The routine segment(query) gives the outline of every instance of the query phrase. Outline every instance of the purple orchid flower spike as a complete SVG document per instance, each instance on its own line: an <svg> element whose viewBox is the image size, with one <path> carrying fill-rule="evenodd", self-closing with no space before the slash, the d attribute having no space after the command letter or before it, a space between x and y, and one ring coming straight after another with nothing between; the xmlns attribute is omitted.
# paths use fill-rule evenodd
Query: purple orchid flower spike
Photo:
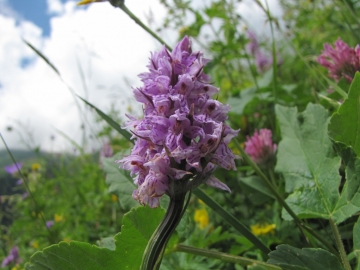
<svg viewBox="0 0 360 270"><path fill-rule="evenodd" d="M238 130L233 130L224 123L230 110L229 106L210 98L220 90L210 83L211 78L203 72L204 67L209 60L205 59L201 52L192 52L190 38L184 37L175 47L171 53L164 47L158 52L152 53L148 67L149 71L139 75L144 85L134 90L135 99L143 105L144 118L140 119L128 116L129 120L124 126L131 128L135 145L130 155L116 162L121 164L120 167L130 171L138 188L133 193L133 197L143 205L147 204L151 207L159 207L159 200L165 193L173 198L178 191L174 187L180 185L180 192L184 193L204 183L210 186L230 191L228 187L218 179L211 175L217 166L227 169L237 170L233 159L239 158L228 148L229 141L238 134Z"/></svg>

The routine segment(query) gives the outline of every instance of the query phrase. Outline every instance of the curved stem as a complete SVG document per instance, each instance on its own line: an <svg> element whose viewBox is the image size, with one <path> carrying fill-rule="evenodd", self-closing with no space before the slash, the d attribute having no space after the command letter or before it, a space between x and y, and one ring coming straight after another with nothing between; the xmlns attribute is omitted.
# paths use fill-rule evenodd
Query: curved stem
<svg viewBox="0 0 360 270"><path fill-rule="evenodd" d="M160 264L162 259L162 255L167 243L179 222L184 212L183 209L186 193L184 192L176 193L174 197L170 197L170 202L168 208L164 217L162 221L154 232L149 241L143 255L142 262L140 269L143 270L150 270L157 269L156 267Z"/></svg>
<svg viewBox="0 0 360 270"><path fill-rule="evenodd" d="M212 250L201 249L184 245L180 244L179 244L175 247L174 251L177 252L181 252L198 255L210 258L219 259L226 262L229 262L242 265L244 266L259 265L263 266L267 269L272 270L280 270L281 268L275 265L271 265L271 264L260 261L250 259L245 257L237 256L220 252Z"/></svg>

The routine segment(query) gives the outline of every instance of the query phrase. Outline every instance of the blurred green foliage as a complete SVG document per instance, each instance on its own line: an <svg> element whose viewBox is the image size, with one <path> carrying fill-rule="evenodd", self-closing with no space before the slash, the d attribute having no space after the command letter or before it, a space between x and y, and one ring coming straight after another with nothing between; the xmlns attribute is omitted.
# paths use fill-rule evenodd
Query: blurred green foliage
<svg viewBox="0 0 360 270"><path fill-rule="evenodd" d="M299 169L299 163L290 155L295 143L287 142L286 128L297 134L304 133L304 141L300 140L297 155L305 149L308 156L317 149L310 144L309 133L303 124L316 135L316 121L309 124L307 117L317 120L323 128L322 133L326 135L327 120L319 118L319 114L300 113L284 124L284 118L294 111L303 112L309 103L331 115L337 109L336 105L342 96L333 91L325 78L328 72L315 61L326 43L333 44L339 37L353 47L360 42L360 3L354 0L279 0L284 17L275 19L259 1L252 1L263 13L268 30L272 24L274 34L261 35L259 29L251 29L239 12L239 6L243 1L223 0L206 1L200 7L196 1L172 0L160 0L168 14L158 32L166 29L178 32L179 39L186 35L190 36L194 46L203 51L206 58L212 58L205 71L212 76L213 84L220 88L218 99L231 105L232 109L227 121L233 129L241 128L238 140L242 143L258 129L267 128L272 130L274 143L280 143L276 171L274 163L262 170L272 181L281 195L298 200L295 205L305 211L295 210L307 219L305 224L315 230L323 237L334 243L327 215L310 214L303 203L307 198L298 199L303 191L310 193L314 190L312 184L305 184L298 179L311 181L319 175ZM11 192L1 194L1 211L0 260L6 257L12 246L18 245L23 262L28 261L31 254L47 246L63 241L75 240L95 244L102 238L111 243L104 246L113 248L112 237L121 230L121 219L137 202L132 200L131 195L132 184L129 175L117 169L113 162L131 148L131 144L108 125L104 126L97 136L111 145L117 155L109 159L99 159L98 153L73 155L63 153L43 156L39 155L25 164L23 172L27 177L36 205L30 196L24 198L25 186L12 184ZM282 209L251 167L241 160L237 160L237 171L216 170L215 175L229 186L231 194L204 187L206 193L249 228L253 225L266 226L271 224L274 229L258 237L273 251L279 244L285 244L275 254L283 252L288 246L326 248L308 233L298 230L293 219L284 220L281 215ZM210 249L264 261L263 255L255 246L194 197L190 200L187 212L178 232L179 241L194 247ZM174 241L167 247L161 269L244 269L242 266L185 253L173 252ZM355 185L353 180L350 187L346 186L347 174L354 180L359 167L354 154L344 157L345 146L334 146L327 139L327 148L322 152L324 160L337 159L339 167L333 168L340 184L332 187L333 193L350 190ZM356 254L350 257L351 266L357 265L354 259L358 254L359 239L357 231L353 242L353 226L359 227L356 217L349 217L356 212L357 208L342 218L339 228L345 244L345 251L350 254L355 244ZM249 31L256 33L259 47L269 59L278 59L260 70L256 57L248 48L250 42ZM207 226L200 226L193 218L200 208L208 213ZM106 113L111 119L118 120L117 110L110 108ZM19 175L14 178L0 173L2 183L17 180ZM335 84L347 92L349 85L344 79ZM317 163L302 156L301 161L309 167ZM33 161L42 165L37 172L30 168ZM44 221L55 221L47 231ZM317 207L317 201L306 202L313 207ZM319 252L321 258L334 258ZM320 137L316 142L319 148L323 142ZM347 201L343 192L339 201ZM307 257L307 251L302 249L301 254ZM293 181L288 179L295 175L299 177ZM230 147L238 154L235 144ZM350 126L346 119L341 121ZM286 143L291 146L284 150ZM286 112L281 114L279 107ZM325 175L329 170L322 171ZM102 121L99 116L96 121Z"/></svg>

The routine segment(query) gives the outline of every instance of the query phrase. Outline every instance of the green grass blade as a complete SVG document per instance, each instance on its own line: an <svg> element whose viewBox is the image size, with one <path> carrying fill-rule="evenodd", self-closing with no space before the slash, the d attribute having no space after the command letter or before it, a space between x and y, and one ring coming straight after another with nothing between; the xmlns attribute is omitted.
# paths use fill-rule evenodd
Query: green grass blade
<svg viewBox="0 0 360 270"><path fill-rule="evenodd" d="M132 134L127 131L123 129L121 129L120 124L115 121L110 117L95 106L84 99L82 97L78 96L81 100L96 111L102 119L103 119L112 127L117 131L125 138L130 141L133 142L130 138L131 138Z"/></svg>
<svg viewBox="0 0 360 270"><path fill-rule="evenodd" d="M188 246L181 244L177 244L174 250L177 252L182 252L190 254L193 254L206 257L209 258L219 259L225 262L228 262L245 266L259 265L264 267L269 270L281 270L280 266L272 265L271 264L261 261L255 260L244 257L234 255L220 252L213 250L207 250L205 249Z"/></svg>
<svg viewBox="0 0 360 270"><path fill-rule="evenodd" d="M22 39L24 42L25 43L40 57L57 73L60 77L60 73L56 68L50 61L46 56L45 56L31 44L27 41L24 39Z"/></svg>
<svg viewBox="0 0 360 270"><path fill-rule="evenodd" d="M347 93L334 82L328 78L328 77L323 74L324 73L319 72L322 77L326 80L329 85L333 87L334 90L344 98L344 99L348 97Z"/></svg>
<svg viewBox="0 0 360 270"><path fill-rule="evenodd" d="M248 228L239 221L232 215L216 202L205 193L205 192L198 188L197 188L193 190L193 193L200 199L216 213L219 215L232 226L251 242L264 253L266 257L269 252L270 254L270 249L266 246L254 235L252 233Z"/></svg>

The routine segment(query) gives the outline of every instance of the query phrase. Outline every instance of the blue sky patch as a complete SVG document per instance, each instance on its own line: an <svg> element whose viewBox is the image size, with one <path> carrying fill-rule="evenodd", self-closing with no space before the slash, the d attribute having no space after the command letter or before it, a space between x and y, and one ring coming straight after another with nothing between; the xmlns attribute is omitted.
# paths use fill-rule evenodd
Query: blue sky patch
<svg viewBox="0 0 360 270"><path fill-rule="evenodd" d="M31 64L33 59L29 58L22 58L20 61L20 66L23 68L25 68Z"/></svg>
<svg viewBox="0 0 360 270"><path fill-rule="evenodd" d="M50 22L51 15L47 13L47 0L7 0L7 4L14 10L24 19L30 21L39 27L43 30L43 36L50 36ZM61 0L62 3L68 2L65 0Z"/></svg>

